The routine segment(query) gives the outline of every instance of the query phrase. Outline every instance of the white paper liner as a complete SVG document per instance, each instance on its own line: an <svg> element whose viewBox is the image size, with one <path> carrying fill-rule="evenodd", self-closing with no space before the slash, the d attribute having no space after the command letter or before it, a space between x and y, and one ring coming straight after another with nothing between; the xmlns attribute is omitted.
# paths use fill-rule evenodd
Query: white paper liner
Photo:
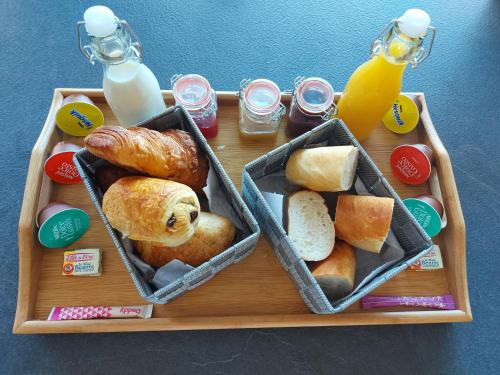
<svg viewBox="0 0 500 375"><path fill-rule="evenodd" d="M404 251L397 239L391 229L380 253L378 254L356 248L356 271L353 291L347 296L335 302L341 301L357 291L368 283L377 275L384 270L396 263L404 257ZM302 189L291 183L286 178L284 170L265 176L255 181L256 184L279 223L283 223L283 203L284 195ZM337 193L321 193L325 200L330 212L334 212L335 208ZM356 178L354 188L357 194L362 195L371 195L366 188L360 178Z"/></svg>
<svg viewBox="0 0 500 375"><path fill-rule="evenodd" d="M182 277L195 268L178 260L173 260L156 270L145 262L138 256L134 252L132 241L124 237L122 242L127 254L132 262L141 273L144 280L155 286L157 290ZM210 212L228 218L240 231L243 227L237 214L228 202L228 197L224 194L224 190L220 188L219 181L210 164L207 180L207 184L203 189L207 198Z"/></svg>

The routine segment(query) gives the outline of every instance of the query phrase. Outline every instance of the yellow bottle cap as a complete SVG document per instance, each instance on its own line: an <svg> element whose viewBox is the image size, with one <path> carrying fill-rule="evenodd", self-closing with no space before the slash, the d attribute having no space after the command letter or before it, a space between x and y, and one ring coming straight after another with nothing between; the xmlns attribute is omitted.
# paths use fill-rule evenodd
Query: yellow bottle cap
<svg viewBox="0 0 500 375"><path fill-rule="evenodd" d="M89 98L82 95L73 95L64 99L62 107L58 111L56 115L56 123L61 130L66 133L73 136L85 136L91 133L95 129L104 123L104 118L103 114L99 108L93 104Z"/></svg>
<svg viewBox="0 0 500 375"><path fill-rule="evenodd" d="M413 100L409 97L401 94L392 105L389 111L383 117L382 121L386 128L395 133L400 134L405 134L410 132L415 128L418 123L420 114L417 106Z"/></svg>

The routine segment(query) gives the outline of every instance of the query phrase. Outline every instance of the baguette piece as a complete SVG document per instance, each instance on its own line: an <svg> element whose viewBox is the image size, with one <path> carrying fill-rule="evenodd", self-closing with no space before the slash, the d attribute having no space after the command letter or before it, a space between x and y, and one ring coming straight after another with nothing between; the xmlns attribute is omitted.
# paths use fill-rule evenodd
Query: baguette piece
<svg viewBox="0 0 500 375"><path fill-rule="evenodd" d="M327 207L323 198L318 193L306 190L302 190L289 195L286 202L286 225L289 238L299 252L301 258L307 261L317 261L325 259L332 251L335 241L335 232L333 223L329 215Z"/></svg>
<svg viewBox="0 0 500 375"><path fill-rule="evenodd" d="M296 184L315 191L335 192L348 190L351 188L356 171L358 159L358 151L356 147L350 146L334 146L320 147L308 149L300 149L293 152L288 161L286 167L286 176L288 180Z"/></svg>
<svg viewBox="0 0 500 375"><path fill-rule="evenodd" d="M353 290L355 277L356 261L355 249L344 241L336 240L333 250L329 257L322 261L316 263L311 266L311 272L327 296L334 300L342 298L349 294Z"/></svg>
<svg viewBox="0 0 500 375"><path fill-rule="evenodd" d="M212 213L205 212L201 212L199 222L193 237L183 244L175 247L170 247L162 243L143 241L135 241L136 249L140 256L145 262L154 267L160 267L168 263L172 260L177 259L192 266L197 267L228 248L234 240L236 229L229 219Z"/></svg>
<svg viewBox="0 0 500 375"><path fill-rule="evenodd" d="M139 127L134 127L127 129L120 126L102 126L94 131L85 138L85 146L91 153L120 167L129 168L150 176L175 181L187 185L197 192L201 192L206 183L209 166L205 155L201 153L190 134L182 130L172 129L162 132Z"/></svg>
<svg viewBox="0 0 500 375"><path fill-rule="evenodd" d="M200 205L197 196L193 190L187 186L176 182L148 177L136 176L122 177L110 186L103 196L102 209L112 227L120 231L123 235L135 240L160 241L172 246L177 246L185 242L192 237L199 220Z"/></svg>
<svg viewBox="0 0 500 375"><path fill-rule="evenodd" d="M345 241L355 247L375 253L379 253L388 235L392 218L394 203L393 198L371 196L349 195L339 195L337 202L335 221L335 228L337 237Z"/></svg>

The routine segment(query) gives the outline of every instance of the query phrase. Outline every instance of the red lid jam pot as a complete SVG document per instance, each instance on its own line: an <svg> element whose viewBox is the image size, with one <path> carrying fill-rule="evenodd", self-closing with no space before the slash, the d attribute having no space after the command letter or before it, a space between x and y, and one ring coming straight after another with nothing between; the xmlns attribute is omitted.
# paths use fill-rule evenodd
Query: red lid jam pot
<svg viewBox="0 0 500 375"><path fill-rule="evenodd" d="M48 248L62 248L70 245L76 241L85 234L88 229L90 221L89 217L86 212L82 210L61 202L52 202L39 212L36 219L36 223L39 228L38 234L38 238L41 244Z"/></svg>
<svg viewBox="0 0 500 375"><path fill-rule="evenodd" d="M391 154L390 161L392 172L398 179L407 184L412 185L417 185L425 183L431 174L431 167L434 161L433 152L429 147L423 144L415 144L413 145L402 145L395 148Z"/></svg>
<svg viewBox="0 0 500 375"><path fill-rule="evenodd" d="M45 163L44 168L45 172L49 178L56 182L64 184L74 184L79 183L82 181L77 169L73 162L73 155L82 148L81 147L72 143L60 142L54 146L51 154Z"/></svg>

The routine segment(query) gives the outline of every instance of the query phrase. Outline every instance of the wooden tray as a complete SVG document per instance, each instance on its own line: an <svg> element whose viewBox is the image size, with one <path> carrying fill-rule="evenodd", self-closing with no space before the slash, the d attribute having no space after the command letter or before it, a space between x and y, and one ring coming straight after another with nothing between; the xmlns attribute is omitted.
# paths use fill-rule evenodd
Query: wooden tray
<svg viewBox="0 0 500 375"><path fill-rule="evenodd" d="M315 315L309 312L291 281L279 264L269 243L262 236L254 253L243 261L224 270L212 280L168 304L155 306L152 319L95 320L46 322L51 306L112 305L136 305L145 303L139 296L82 184L69 186L53 183L44 175L43 164L54 144L62 139L81 144L83 140L62 134L55 125L55 114L65 96L76 93L86 94L103 110L107 125L118 124L99 89L56 89L46 122L32 152L19 223L19 284L17 308L13 332L23 333L101 332L273 327L463 322L472 320L467 287L465 248L465 226L449 157L432 124L423 93L417 93L423 102L422 123L411 134L400 136L379 127L365 144L367 150L398 193L403 198L429 193L431 186L410 186L402 184L392 176L388 162L390 153L395 146L405 143L426 143L432 147L436 156L436 170L447 216L447 227L433 240L442 248L445 270L429 271L404 271L377 289L375 294L396 295L438 295L452 292L457 302L457 311L439 311L404 307L363 311L359 303L336 315ZM64 201L86 210L91 218L91 230L70 248L99 247L103 252L103 276L91 278L65 277L60 274L64 249L45 249L37 241L35 218L37 211L50 201ZM238 99L234 92L218 92L219 118L219 135L209 142L237 187L241 190L241 174L243 165L287 141L284 131L284 120L278 136L274 139L249 140L240 137L238 125ZM173 104L171 91L163 91L167 104ZM289 104L290 96L283 94L283 103Z"/></svg>

